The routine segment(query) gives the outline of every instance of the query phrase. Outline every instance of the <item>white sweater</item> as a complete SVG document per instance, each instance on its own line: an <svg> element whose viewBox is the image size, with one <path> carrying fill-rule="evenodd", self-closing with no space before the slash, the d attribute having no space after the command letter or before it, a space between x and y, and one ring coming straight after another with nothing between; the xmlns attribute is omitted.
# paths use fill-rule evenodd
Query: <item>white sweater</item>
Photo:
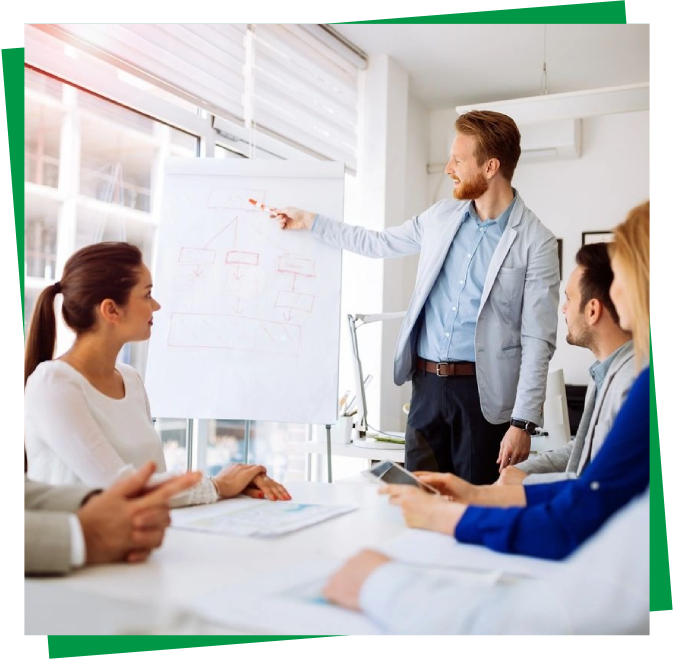
<svg viewBox="0 0 680 663"><path fill-rule="evenodd" d="M108 487L123 475L131 472L149 461L155 461L159 474L153 479L162 479L166 466L160 439L152 424L148 399L140 375L131 367L124 364L115 365L124 380L125 394L120 400L110 397L95 389L82 374L64 361L56 360L41 363L27 381L25 392L25 444L28 462L28 478L56 485L83 484L94 487ZM173 502L175 506L216 501L218 497L212 482L205 477L201 483Z"/></svg>

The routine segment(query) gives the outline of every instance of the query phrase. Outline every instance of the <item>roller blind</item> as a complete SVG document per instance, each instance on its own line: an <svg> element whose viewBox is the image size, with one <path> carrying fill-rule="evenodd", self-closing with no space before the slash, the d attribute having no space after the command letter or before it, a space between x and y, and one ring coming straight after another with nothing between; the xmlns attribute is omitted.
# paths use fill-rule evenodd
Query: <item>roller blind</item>
<svg viewBox="0 0 680 663"><path fill-rule="evenodd" d="M315 30L320 26L282 25L259 25L251 26L252 53L249 65L253 83L248 96L249 101L248 116L257 130L265 130L294 142L324 158L342 161L351 169L356 169L358 78L358 66L319 38Z"/></svg>
<svg viewBox="0 0 680 663"><path fill-rule="evenodd" d="M232 126L236 134L246 138L253 133L266 137L269 145L275 140L302 151L315 158L343 161L350 170L356 170L359 69L366 66L366 56L338 38L329 28L318 25L150 24L56 24L35 27L74 46L119 65L181 95L216 116L218 126Z"/></svg>
<svg viewBox="0 0 680 663"><path fill-rule="evenodd" d="M61 34L67 41L92 53L113 58L175 90L191 97L199 106L239 121L244 119L244 102L246 49L245 45L246 25L230 24L58 24L50 27L53 34Z"/></svg>

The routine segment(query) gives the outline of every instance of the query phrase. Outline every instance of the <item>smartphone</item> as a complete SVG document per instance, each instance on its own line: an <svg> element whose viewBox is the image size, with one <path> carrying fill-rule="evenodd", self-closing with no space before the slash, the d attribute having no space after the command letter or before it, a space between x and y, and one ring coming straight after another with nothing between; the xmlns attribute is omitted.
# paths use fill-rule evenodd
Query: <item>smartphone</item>
<svg viewBox="0 0 680 663"><path fill-rule="evenodd" d="M399 465L391 461L384 461L373 466L369 470L365 470L362 474L373 481L380 481L391 484L411 485L422 489L431 494L440 495L439 491L419 480L416 476Z"/></svg>

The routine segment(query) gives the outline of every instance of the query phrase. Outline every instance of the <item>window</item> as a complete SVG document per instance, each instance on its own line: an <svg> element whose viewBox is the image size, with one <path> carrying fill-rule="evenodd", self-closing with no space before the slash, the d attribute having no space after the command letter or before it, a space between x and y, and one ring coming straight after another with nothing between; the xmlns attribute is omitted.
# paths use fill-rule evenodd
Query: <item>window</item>
<svg viewBox="0 0 680 663"><path fill-rule="evenodd" d="M156 420L155 425L157 431L161 439L168 472L180 473L186 471L189 467L189 425L187 420L183 419L164 418Z"/></svg>
<svg viewBox="0 0 680 663"><path fill-rule="evenodd" d="M267 466L269 475L278 481L304 481L306 470L305 459L302 455L289 453L290 443L305 441L307 434L307 425L269 422L252 422L248 425L244 421L210 420L208 424L207 435L207 444L206 471L211 475L217 474L225 464L232 462L248 462ZM250 441L248 447L248 456L246 460L246 431L247 425L250 432Z"/></svg>
<svg viewBox="0 0 680 663"><path fill-rule="evenodd" d="M149 264L153 262L159 210L154 209L154 192L161 177L162 161L165 155L194 156L198 150L198 138L116 104L63 83L31 69L26 69L25 142L25 280L26 320L30 319L33 306L39 292L58 277L67 258L77 249L88 244L108 240L129 241L138 246ZM72 334L60 327L57 353L63 352L72 342ZM143 370L143 359L132 352L132 361L138 369Z"/></svg>

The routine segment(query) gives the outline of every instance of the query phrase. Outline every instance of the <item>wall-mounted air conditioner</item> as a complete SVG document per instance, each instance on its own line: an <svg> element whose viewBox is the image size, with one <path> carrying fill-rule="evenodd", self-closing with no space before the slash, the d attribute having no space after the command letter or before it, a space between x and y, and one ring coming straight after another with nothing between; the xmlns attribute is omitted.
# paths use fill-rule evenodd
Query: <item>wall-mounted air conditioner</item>
<svg viewBox="0 0 680 663"><path fill-rule="evenodd" d="M520 131L522 152L519 164L534 162L577 159L581 157L582 132L580 119L570 119L522 124L518 123L518 127ZM446 166L446 162L428 163L426 171L430 174L441 174ZM455 137L455 131L449 131L447 145L450 146Z"/></svg>
<svg viewBox="0 0 680 663"><path fill-rule="evenodd" d="M583 118L616 113L649 110L649 83L628 85L522 98L455 107L459 115L474 110L492 110L506 114L515 120L522 135L522 155L521 162L579 158L581 154L581 126Z"/></svg>
<svg viewBox="0 0 680 663"><path fill-rule="evenodd" d="M523 124L518 125L521 135L522 153L520 163L569 159L576 159L581 157L581 119L569 119Z"/></svg>

